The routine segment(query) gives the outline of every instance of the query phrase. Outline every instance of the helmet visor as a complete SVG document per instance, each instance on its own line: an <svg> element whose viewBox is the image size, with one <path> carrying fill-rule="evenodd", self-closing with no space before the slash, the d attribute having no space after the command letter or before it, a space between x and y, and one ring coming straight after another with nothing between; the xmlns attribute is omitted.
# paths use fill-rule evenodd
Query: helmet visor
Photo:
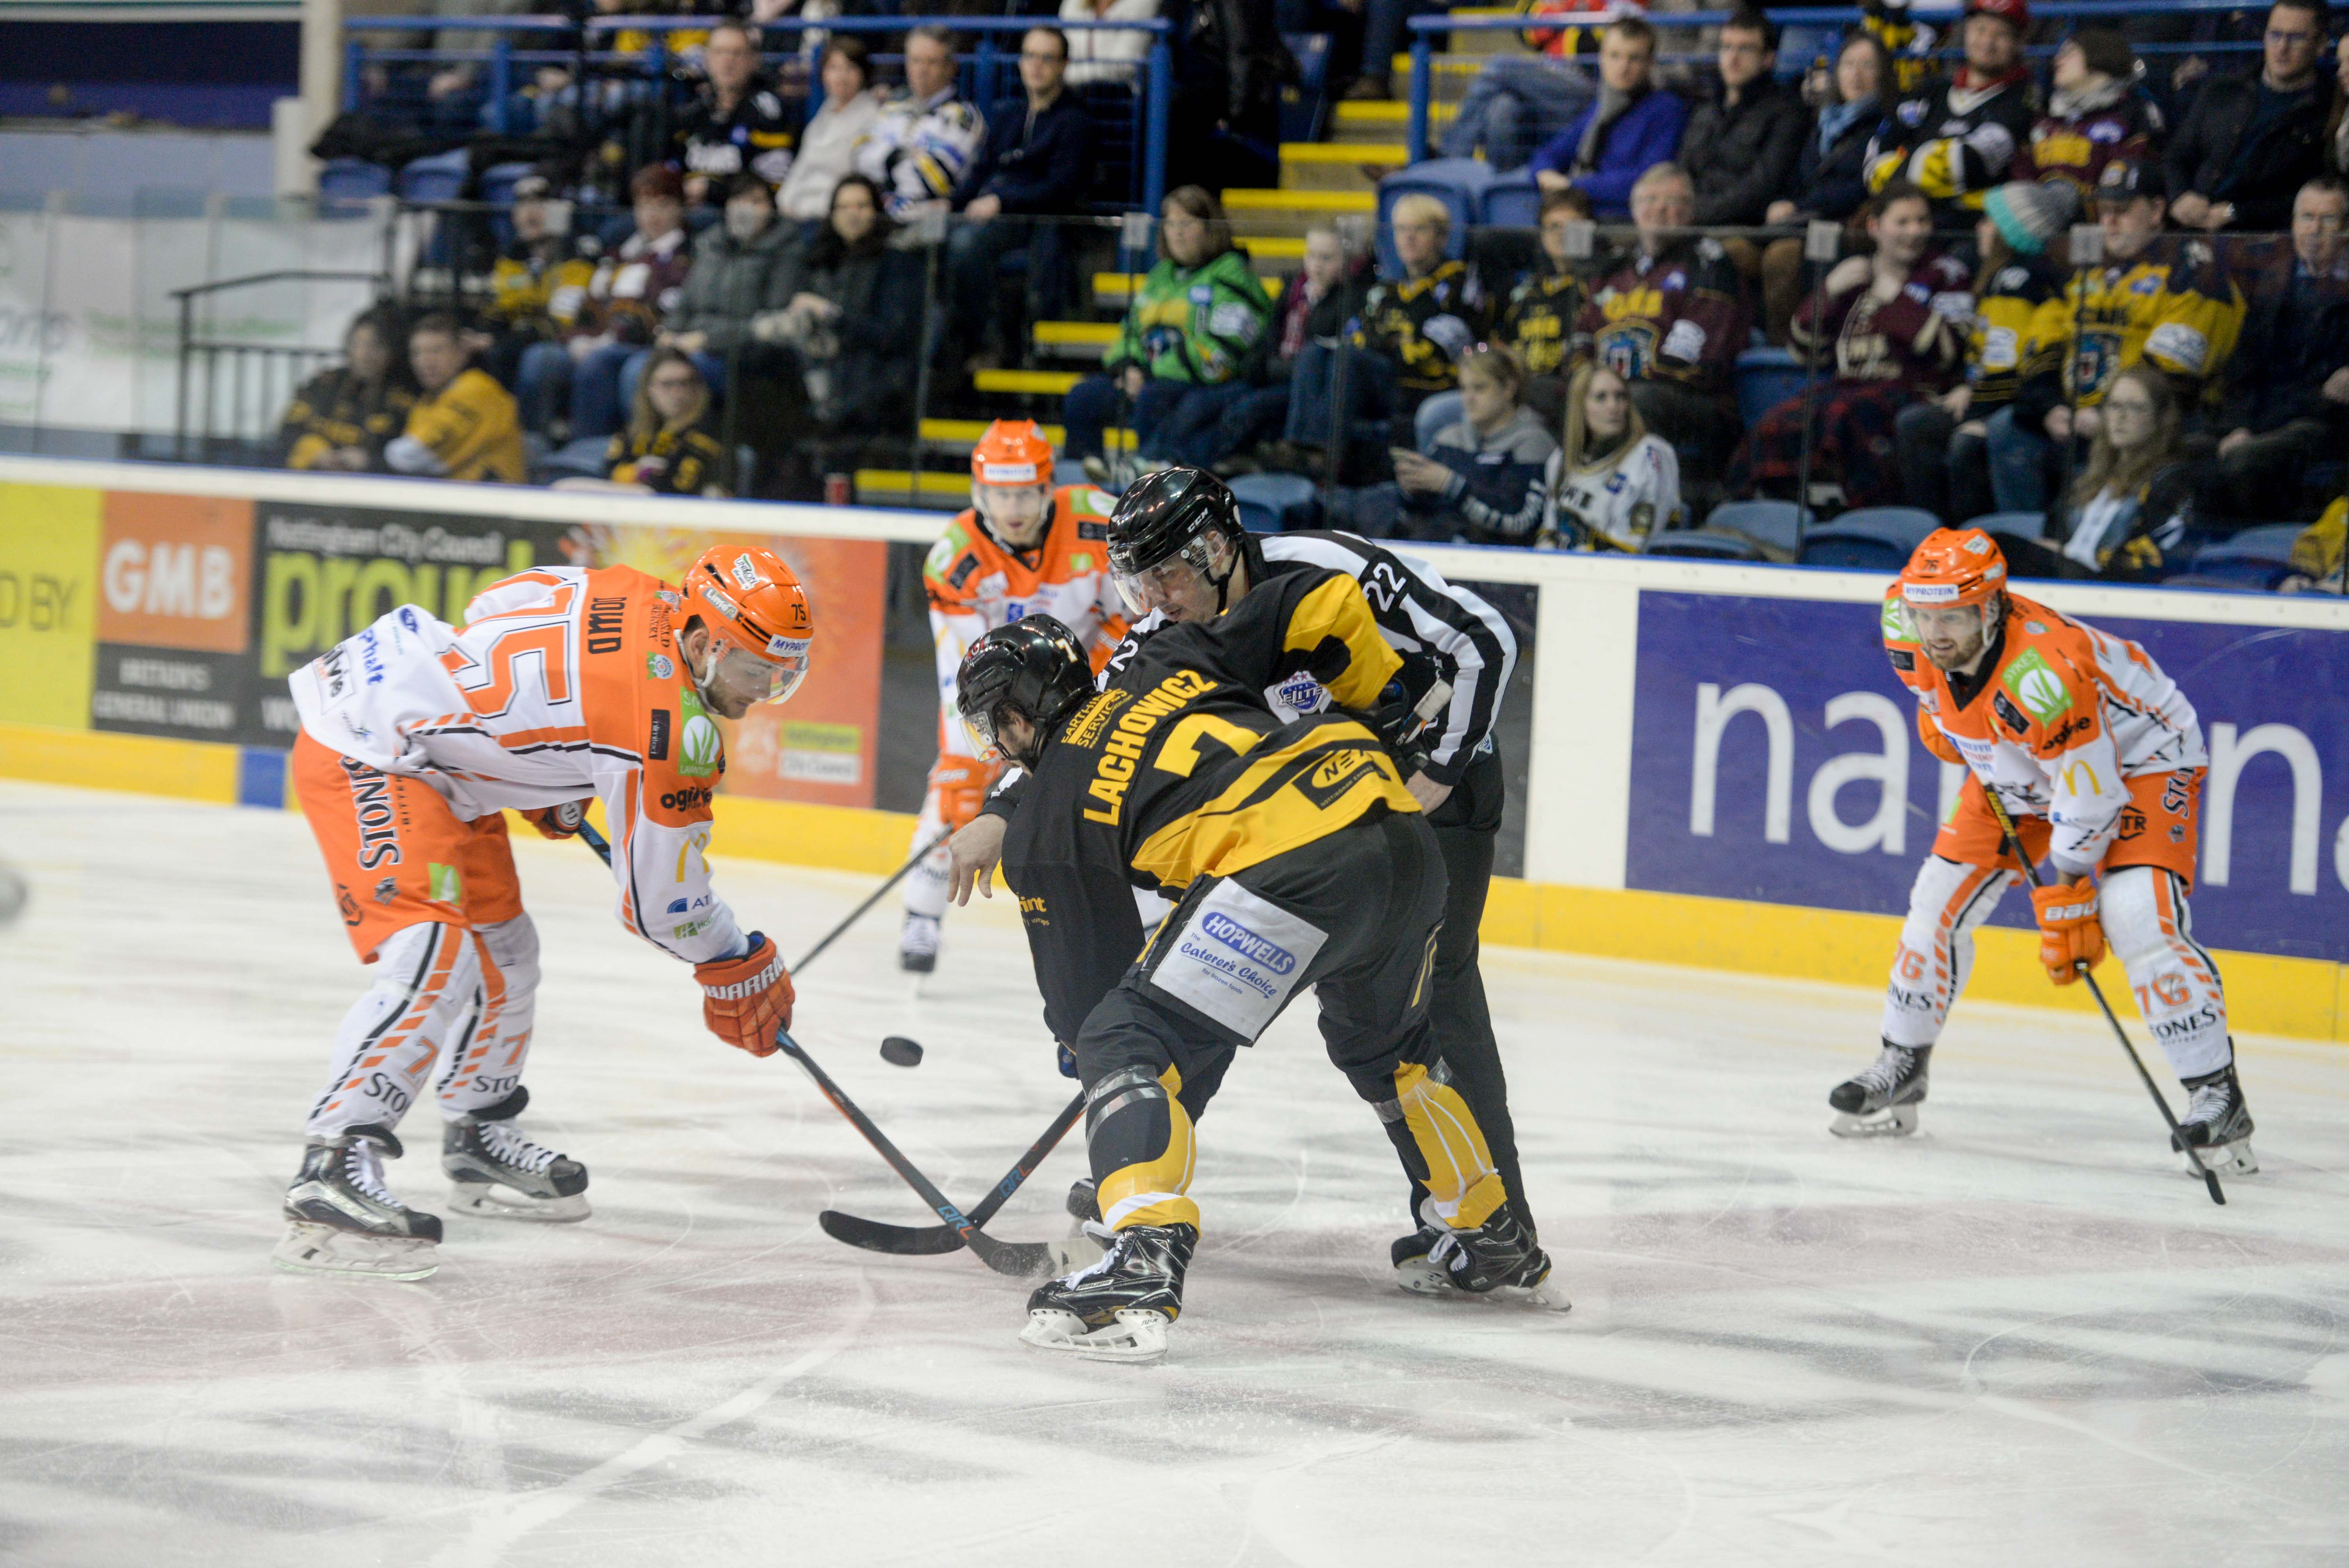
<svg viewBox="0 0 2349 1568"><path fill-rule="evenodd" d="M1010 485L975 481L972 487L973 505L993 533L1017 549L1032 545L1050 508L1050 486L1041 483Z"/></svg>
<svg viewBox="0 0 2349 1568"><path fill-rule="evenodd" d="M1117 566L1112 559L1112 580L1130 612L1137 617L1170 605L1186 605L1204 600L1211 603L1214 595L1206 536L1192 540L1174 553L1148 567L1129 570Z"/></svg>
<svg viewBox="0 0 2349 1568"><path fill-rule="evenodd" d="M803 641L776 638L771 640L771 647L781 646L771 658L731 644L725 645L711 671L708 684L750 704L787 702L806 676L810 665L810 645Z"/></svg>

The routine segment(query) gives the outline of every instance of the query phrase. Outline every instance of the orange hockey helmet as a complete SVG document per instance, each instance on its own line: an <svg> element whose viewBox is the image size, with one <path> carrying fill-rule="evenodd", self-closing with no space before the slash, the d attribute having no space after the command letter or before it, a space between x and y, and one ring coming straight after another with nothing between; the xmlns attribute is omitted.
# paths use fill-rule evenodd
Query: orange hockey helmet
<svg viewBox="0 0 2349 1568"><path fill-rule="evenodd" d="M790 567L772 552L761 547L717 546L704 552L686 573L683 610L700 618L720 652L699 676L701 685L716 679L722 665L729 686L761 691L752 700L780 703L791 697L810 668L813 631L812 614L803 588Z"/></svg>
<svg viewBox="0 0 2349 1568"><path fill-rule="evenodd" d="M1049 519L1054 463L1052 448L1033 420L997 420L989 424L972 450L971 464L973 506L984 526L1005 547L1022 551L1036 548Z"/></svg>
<svg viewBox="0 0 2349 1568"><path fill-rule="evenodd" d="M1951 606L1989 603L2006 588L2007 567L2000 549L1988 534L1978 529L1943 528L1935 530L1917 548L1899 577L1902 599L1910 605Z"/></svg>

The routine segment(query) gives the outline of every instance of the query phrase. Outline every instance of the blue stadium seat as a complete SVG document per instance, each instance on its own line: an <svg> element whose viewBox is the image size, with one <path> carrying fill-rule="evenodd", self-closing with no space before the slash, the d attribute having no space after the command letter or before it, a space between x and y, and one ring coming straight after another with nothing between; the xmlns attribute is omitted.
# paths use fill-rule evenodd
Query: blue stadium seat
<svg viewBox="0 0 2349 1568"><path fill-rule="evenodd" d="M1927 537L1941 526L1939 517L1921 509L1900 505L1855 509L1835 518L1833 527L1851 535L1876 538L1901 551L1904 561Z"/></svg>
<svg viewBox="0 0 2349 1568"><path fill-rule="evenodd" d="M1758 545L1765 552L1782 552L1784 560L1792 561L1800 550L1803 521L1795 503L1786 500L1757 500L1724 502L1713 510L1702 526L1706 532L1736 536Z"/></svg>
<svg viewBox="0 0 2349 1568"><path fill-rule="evenodd" d="M1483 222L1487 226L1511 228L1538 228L1541 191L1529 173L1520 170L1497 177L1484 193Z"/></svg>
<svg viewBox="0 0 2349 1568"><path fill-rule="evenodd" d="M2026 540L2044 540L2046 536L2047 514L2044 511L2013 511L1986 514L1966 521L1961 527Z"/></svg>
<svg viewBox="0 0 2349 1568"><path fill-rule="evenodd" d="M1649 537L1644 553L1655 557L1704 559L1757 563L1764 559L1760 550L1748 540L1727 534L1718 534L1703 530L1655 532Z"/></svg>
<svg viewBox="0 0 2349 1568"><path fill-rule="evenodd" d="M1872 533L1848 531L1830 523L1811 533L1806 541L1798 561L1805 565L1896 573L1907 564L1910 552Z"/></svg>
<svg viewBox="0 0 2349 1568"><path fill-rule="evenodd" d="M341 158L329 160L326 163L319 178L318 193L322 200L357 202L387 193L391 190L391 172L381 165L367 160Z"/></svg>
<svg viewBox="0 0 2349 1568"><path fill-rule="evenodd" d="M514 188L521 179L530 173L535 165L527 161L510 161L494 164L482 172L480 181L480 199L486 203L501 206L510 205L512 200Z"/></svg>
<svg viewBox="0 0 2349 1568"><path fill-rule="evenodd" d="M2291 548L2305 528L2300 523L2261 525L2243 531L2228 540L2203 546L2193 557L2189 570L2195 577L2220 581L2254 590L2271 590L2291 572Z"/></svg>
<svg viewBox="0 0 2349 1568"><path fill-rule="evenodd" d="M1452 216L1446 256L1456 259L1464 255L1469 231L1480 219L1485 194L1496 178L1488 165L1475 159L1433 159L1415 164L1384 179L1378 190L1376 241L1380 271L1390 276L1400 273L1400 263L1392 247L1390 218L1394 202L1406 193L1432 194L1445 203Z"/></svg>
<svg viewBox="0 0 2349 1568"><path fill-rule="evenodd" d="M1273 533L1314 527L1319 512L1319 500L1312 481L1295 474L1267 473L1235 477L1228 484L1239 506L1244 525L1250 532Z"/></svg>
<svg viewBox="0 0 2349 1568"><path fill-rule="evenodd" d="M1320 139L1328 110L1326 86L1331 36L1327 33L1283 34L1283 40L1299 67L1299 82L1281 88L1278 139L1284 143L1313 142Z"/></svg>
<svg viewBox="0 0 2349 1568"><path fill-rule="evenodd" d="M449 152L416 159L400 169L397 183L398 193L405 201L421 203L457 201L470 175L470 151L462 148Z"/></svg>
<svg viewBox="0 0 2349 1568"><path fill-rule="evenodd" d="M1803 386L1803 366L1788 349L1759 346L1741 352L1734 365L1734 392L1740 418L1744 427L1751 429L1769 408L1801 393ZM1818 379L1822 384L1829 378L1825 366Z"/></svg>

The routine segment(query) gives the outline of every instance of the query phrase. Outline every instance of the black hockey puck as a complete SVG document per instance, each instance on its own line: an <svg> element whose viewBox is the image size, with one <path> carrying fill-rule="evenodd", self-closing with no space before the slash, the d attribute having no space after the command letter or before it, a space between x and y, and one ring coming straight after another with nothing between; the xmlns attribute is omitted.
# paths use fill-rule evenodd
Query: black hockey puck
<svg viewBox="0 0 2349 1568"><path fill-rule="evenodd" d="M922 1046L914 1040L905 1037L892 1036L885 1038L880 1047L880 1055L885 1060L902 1068L914 1068L921 1062L924 1053Z"/></svg>

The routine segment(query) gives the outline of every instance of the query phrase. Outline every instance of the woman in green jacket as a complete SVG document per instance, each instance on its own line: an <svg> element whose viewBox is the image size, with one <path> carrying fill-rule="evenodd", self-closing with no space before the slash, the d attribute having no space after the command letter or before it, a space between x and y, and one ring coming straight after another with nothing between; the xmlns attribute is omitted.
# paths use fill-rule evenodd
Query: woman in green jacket
<svg viewBox="0 0 2349 1568"><path fill-rule="evenodd" d="M1206 190L1192 184L1170 191L1162 205L1157 263L1141 283L1100 376L1088 377L1066 394L1066 457L1077 459L1096 480L1104 479L1102 431L1127 399L1142 457L1148 459L1204 465L1221 453L1217 428L1226 405L1247 393L1250 369L1262 350L1273 309L1244 252L1235 248L1220 202Z"/></svg>

